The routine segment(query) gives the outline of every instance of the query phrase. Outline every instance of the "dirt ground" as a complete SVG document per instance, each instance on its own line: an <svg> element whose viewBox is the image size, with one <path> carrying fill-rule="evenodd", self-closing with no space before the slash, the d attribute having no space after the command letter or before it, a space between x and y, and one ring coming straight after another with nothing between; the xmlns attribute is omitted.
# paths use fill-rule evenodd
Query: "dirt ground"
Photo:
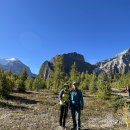
<svg viewBox="0 0 130 130"><path fill-rule="evenodd" d="M58 121L59 119L59 112L58 95L55 95L47 90L42 91L38 92L32 91L27 92L24 94L20 94L16 92L14 92L6 99L0 99L0 130L60 130ZM120 128L124 128L125 126L124 121L123 123L122 116L123 118L122 110L119 110L115 112L113 108L110 107L107 101L103 101L98 99L95 95L90 95L89 92L85 92L84 95L85 106L81 116L82 126L82 130L117 130ZM68 113L67 123L66 125L68 130L70 130L72 126L72 121L70 111Z"/></svg>

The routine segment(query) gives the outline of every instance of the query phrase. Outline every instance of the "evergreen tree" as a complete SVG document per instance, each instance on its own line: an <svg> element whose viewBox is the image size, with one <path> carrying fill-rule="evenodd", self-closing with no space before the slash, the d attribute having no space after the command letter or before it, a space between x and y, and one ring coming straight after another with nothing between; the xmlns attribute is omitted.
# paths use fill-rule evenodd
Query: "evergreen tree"
<svg viewBox="0 0 130 130"><path fill-rule="evenodd" d="M26 90L25 85L23 80L19 79L15 81L17 82L15 83L16 85L16 89L17 87L18 92L25 92Z"/></svg>
<svg viewBox="0 0 130 130"><path fill-rule="evenodd" d="M77 71L77 67L75 61L71 68L70 74L70 78L71 82L76 81L80 82L79 81L80 79L79 75L80 76L79 72Z"/></svg>
<svg viewBox="0 0 130 130"><path fill-rule="evenodd" d="M91 77L91 75L87 73L85 75L85 79L82 81L80 87L81 85L81 89L86 90L90 89L89 88Z"/></svg>
<svg viewBox="0 0 130 130"><path fill-rule="evenodd" d="M54 71L52 76L54 77L52 79L53 81L52 91L55 92L59 91L59 89L61 89L63 87L65 75L64 70L63 61L63 57L59 55L59 57L58 55L55 59L54 66Z"/></svg>
<svg viewBox="0 0 130 130"><path fill-rule="evenodd" d="M28 76L27 75L27 70L24 68L20 76L20 80L19 78L16 82L16 85L18 92L25 92L26 91L25 80L26 80Z"/></svg>
<svg viewBox="0 0 130 130"><path fill-rule="evenodd" d="M28 90L32 90L33 84L33 78L28 77L25 82L25 85Z"/></svg>
<svg viewBox="0 0 130 130"><path fill-rule="evenodd" d="M2 74L0 76L0 96L7 96L10 92L10 87L8 83L8 81L6 77L6 75Z"/></svg>
<svg viewBox="0 0 130 130"><path fill-rule="evenodd" d="M37 78L34 79L32 87L33 89L39 91L37 90L44 89L46 88L46 84L44 79L42 78L37 77Z"/></svg>
<svg viewBox="0 0 130 130"><path fill-rule="evenodd" d="M91 93L95 93L97 90L97 86L96 82L97 78L95 74L94 73L91 77L91 78L89 86L89 90Z"/></svg>
<svg viewBox="0 0 130 130"><path fill-rule="evenodd" d="M21 74L21 80L25 81L27 79L28 75L27 74L27 70L24 68Z"/></svg>
<svg viewBox="0 0 130 130"><path fill-rule="evenodd" d="M81 74L81 82L82 84L85 79L85 73L83 71Z"/></svg>
<svg viewBox="0 0 130 130"><path fill-rule="evenodd" d="M51 71L50 74L49 78L46 80L46 83L47 89L52 89L53 85L53 79L54 71Z"/></svg>
<svg viewBox="0 0 130 130"><path fill-rule="evenodd" d="M104 74L100 74L98 77L98 83L97 81L98 90L98 94L97 92L98 96L99 97L103 99L105 99L109 98L110 94L111 96L111 87L109 83L106 75Z"/></svg>

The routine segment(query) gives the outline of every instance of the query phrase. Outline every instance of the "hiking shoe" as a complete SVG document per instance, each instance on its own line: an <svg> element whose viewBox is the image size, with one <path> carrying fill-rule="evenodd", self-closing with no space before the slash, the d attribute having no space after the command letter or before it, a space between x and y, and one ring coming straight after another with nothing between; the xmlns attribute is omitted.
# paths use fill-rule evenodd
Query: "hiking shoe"
<svg viewBox="0 0 130 130"><path fill-rule="evenodd" d="M67 128L65 127L61 127L65 130L67 130Z"/></svg>
<svg viewBox="0 0 130 130"><path fill-rule="evenodd" d="M64 128L61 126L59 126L59 129L62 130Z"/></svg>

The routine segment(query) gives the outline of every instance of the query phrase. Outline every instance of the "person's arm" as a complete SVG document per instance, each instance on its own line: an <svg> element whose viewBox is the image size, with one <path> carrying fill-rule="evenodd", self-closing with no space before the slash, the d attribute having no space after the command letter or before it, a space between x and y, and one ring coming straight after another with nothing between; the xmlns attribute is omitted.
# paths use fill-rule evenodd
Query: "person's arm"
<svg viewBox="0 0 130 130"><path fill-rule="evenodd" d="M63 98L62 97L64 90L62 89L59 94L59 100L63 102L64 102Z"/></svg>
<svg viewBox="0 0 130 130"><path fill-rule="evenodd" d="M69 94L68 105L68 106L70 110L71 102L71 95L69 90Z"/></svg>
<svg viewBox="0 0 130 130"><path fill-rule="evenodd" d="M81 107L82 111L84 107L84 101L82 91L81 93L80 97Z"/></svg>

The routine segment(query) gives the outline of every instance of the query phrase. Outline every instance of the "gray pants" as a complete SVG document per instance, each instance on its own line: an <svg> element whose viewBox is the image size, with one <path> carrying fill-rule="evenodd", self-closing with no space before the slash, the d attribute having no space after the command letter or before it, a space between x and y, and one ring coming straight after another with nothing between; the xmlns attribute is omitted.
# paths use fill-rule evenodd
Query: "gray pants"
<svg viewBox="0 0 130 130"><path fill-rule="evenodd" d="M71 111L73 123L73 126L74 130L80 130L81 124L80 117L81 113L80 106L76 107L78 106L72 105L71 107Z"/></svg>

